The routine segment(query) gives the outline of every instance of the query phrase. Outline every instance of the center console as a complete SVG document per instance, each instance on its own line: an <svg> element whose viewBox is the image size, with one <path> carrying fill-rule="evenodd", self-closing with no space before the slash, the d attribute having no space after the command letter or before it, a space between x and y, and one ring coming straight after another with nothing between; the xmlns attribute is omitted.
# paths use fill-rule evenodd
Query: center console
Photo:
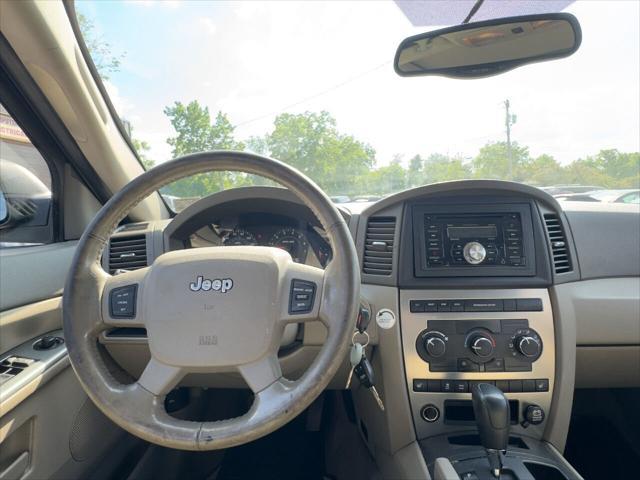
<svg viewBox="0 0 640 480"><path fill-rule="evenodd" d="M429 186L380 202L375 212L365 212L364 232L357 237L363 256L363 285L375 310L387 309L397 313L398 329L383 322L378 326L380 358L372 361L383 373L382 395L389 410L387 441L394 442L401 421L411 422L420 453L433 479L440 460L441 473L448 469L451 478L478 479L494 477L500 463L509 474L500 478L536 479L545 478L580 478L553 445L564 448L567 424L563 420L570 411L572 366L568 362L566 341L572 325L562 325L553 310L551 293L554 282L575 279L572 267L574 251L557 201L535 188L503 182L473 181ZM478 419L478 391L493 391L492 401L500 398L506 424L500 447L493 446L479 425L495 424ZM364 436L381 426L366 405L372 403L367 395L357 399L359 409L365 410L361 424ZM398 378L388 371L393 363L395 373L403 366L402 405L394 403ZM379 223L392 226L381 232ZM391 410L403 414L391 417Z"/></svg>
<svg viewBox="0 0 640 480"><path fill-rule="evenodd" d="M400 290L400 307L402 323L402 340L407 385L416 432L419 439L475 427L475 421L471 401L471 387L476 383L491 383L504 392L509 400L511 408L511 432L542 439L554 387L555 352L553 319L549 297L546 289L486 290Z"/></svg>

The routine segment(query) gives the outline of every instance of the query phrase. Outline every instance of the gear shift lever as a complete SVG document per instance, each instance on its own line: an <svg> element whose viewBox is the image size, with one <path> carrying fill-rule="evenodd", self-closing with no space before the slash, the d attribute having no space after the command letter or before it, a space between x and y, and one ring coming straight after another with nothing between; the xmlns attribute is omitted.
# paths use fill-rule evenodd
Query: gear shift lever
<svg viewBox="0 0 640 480"><path fill-rule="evenodd" d="M506 452L508 441L510 425L510 414L508 401L501 390L490 384L480 383L472 386L472 396L473 408L481 442L487 453L491 470L494 476L498 479L502 466L501 453Z"/></svg>

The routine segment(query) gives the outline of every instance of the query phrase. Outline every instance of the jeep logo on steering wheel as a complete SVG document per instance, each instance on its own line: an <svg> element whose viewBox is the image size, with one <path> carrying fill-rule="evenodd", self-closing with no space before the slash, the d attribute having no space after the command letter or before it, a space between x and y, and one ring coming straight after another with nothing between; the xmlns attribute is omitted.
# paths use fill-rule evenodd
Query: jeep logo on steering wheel
<svg viewBox="0 0 640 480"><path fill-rule="evenodd" d="M191 282L189 286L190 290L195 292L200 291L209 291L211 290L215 292L226 293L233 288L233 281L231 278L213 279L204 279L204 277L200 275L197 278L195 282Z"/></svg>

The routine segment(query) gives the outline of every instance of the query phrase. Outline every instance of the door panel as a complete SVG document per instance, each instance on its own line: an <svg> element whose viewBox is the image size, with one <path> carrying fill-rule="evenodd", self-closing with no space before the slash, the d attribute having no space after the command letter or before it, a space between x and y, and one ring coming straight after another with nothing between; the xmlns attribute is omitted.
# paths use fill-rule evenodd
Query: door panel
<svg viewBox="0 0 640 480"><path fill-rule="evenodd" d="M82 389L70 365L64 344L47 351L35 350L32 345L45 334L52 334L63 338L61 300L60 294L76 242L41 246L0 250L0 284L2 288L2 306L14 305L0 313L0 363L9 359L23 366L15 370L0 366L0 479L34 479L59 478L62 471L64 478L87 478L93 476L92 471L116 443L127 437L125 433L98 411ZM118 459L109 454L114 464L118 465Z"/></svg>
<svg viewBox="0 0 640 480"><path fill-rule="evenodd" d="M73 256L77 242L72 241L39 246L8 248L0 248L0 283L2 287L0 293L0 312L19 306L27 305L38 301L61 295L67 272Z"/></svg>

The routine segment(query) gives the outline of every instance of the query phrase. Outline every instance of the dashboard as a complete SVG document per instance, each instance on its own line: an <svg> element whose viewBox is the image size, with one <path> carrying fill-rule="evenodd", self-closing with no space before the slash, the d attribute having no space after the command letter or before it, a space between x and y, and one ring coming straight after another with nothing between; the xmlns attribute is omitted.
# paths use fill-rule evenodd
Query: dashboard
<svg viewBox="0 0 640 480"><path fill-rule="evenodd" d="M574 387L640 385L640 372L618 367L640 363L640 332L637 321L640 310L640 253L637 248L640 217L637 207L625 205L602 206L561 204L537 188L509 182L485 181L460 181L415 188L367 205L347 205L341 211L352 235L360 259L361 298L371 311L368 354L377 376L377 386L388 413L381 415L367 389L352 390L360 422L396 446L473 427L470 389L474 382L494 382L510 400L514 433L536 438L554 438L561 446L566 436ZM103 262L110 268L111 248L120 240L129 245L135 237L146 243L146 263L170 250L233 245L259 245L285 249L296 262L325 267L332 257L331 247L314 213L285 188L251 187L223 191L197 201L170 220L123 226L112 237ZM310 365L325 341L326 331L320 321L289 325L278 356L285 376L294 380ZM134 377L140 374L148 355L145 332L120 331L107 333L102 339L113 358ZM211 375L206 380L211 387L236 388L244 386L234 375ZM348 358L328 388L343 389L350 369ZM537 422L524 421L532 409L545 415ZM378 322L378 314L385 312L385 321Z"/></svg>

